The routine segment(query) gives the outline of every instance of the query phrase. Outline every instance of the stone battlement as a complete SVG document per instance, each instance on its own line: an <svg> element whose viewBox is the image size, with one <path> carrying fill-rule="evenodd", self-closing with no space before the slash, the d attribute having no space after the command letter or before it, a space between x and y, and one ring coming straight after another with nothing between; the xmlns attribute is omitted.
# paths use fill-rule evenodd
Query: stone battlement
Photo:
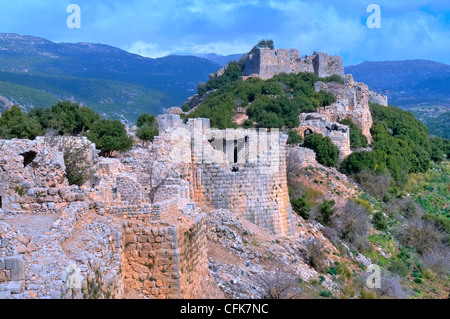
<svg viewBox="0 0 450 319"><path fill-rule="evenodd" d="M245 68L243 74L245 76L252 76L256 75L265 80L269 79L278 74L285 73L289 74L294 73L307 72L314 73L320 77L326 77L334 74L344 77L344 71L343 58L339 56L330 56L325 53L314 52L313 56L308 56L302 57L297 49L281 49L257 48L254 52L246 57Z"/></svg>

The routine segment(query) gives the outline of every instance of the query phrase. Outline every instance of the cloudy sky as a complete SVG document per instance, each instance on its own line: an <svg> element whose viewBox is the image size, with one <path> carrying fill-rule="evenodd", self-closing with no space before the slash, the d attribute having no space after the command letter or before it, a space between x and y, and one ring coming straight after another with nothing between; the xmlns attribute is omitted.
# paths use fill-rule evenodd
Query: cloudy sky
<svg viewBox="0 0 450 319"><path fill-rule="evenodd" d="M450 0L429 1L421 0L358 0L332 1L318 0L314 1L254 0L65 0L0 0L0 32L43 37L56 42L90 42L107 44L149 57L159 57L171 54L216 53L223 55L248 52L256 42L264 37L273 39L277 48L298 48L302 55L320 51L344 56L345 64L350 65L366 61L417 59L429 59L450 64ZM68 29L65 23L70 14L65 11L69 4L78 4L81 9L81 29ZM374 3L381 7L381 29L368 29L366 22L371 13L366 12L368 5Z"/></svg>

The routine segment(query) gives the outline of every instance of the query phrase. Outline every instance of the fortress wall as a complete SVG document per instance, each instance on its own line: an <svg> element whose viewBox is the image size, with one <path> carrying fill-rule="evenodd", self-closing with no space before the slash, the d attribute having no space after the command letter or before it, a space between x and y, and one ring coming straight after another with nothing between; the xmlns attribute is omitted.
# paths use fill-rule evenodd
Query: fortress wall
<svg viewBox="0 0 450 319"><path fill-rule="evenodd" d="M139 218L129 218L125 224L123 231L125 246L123 256L123 268L125 292L133 290L151 299L165 299L200 298L206 296L221 296L208 269L206 227L203 214L193 219L188 219L179 214L171 217L184 220L176 225L164 221L143 223Z"/></svg>
<svg viewBox="0 0 450 319"><path fill-rule="evenodd" d="M330 56L325 53L319 53L315 52L313 56L314 73L320 77L327 77L335 74L344 77L345 73L344 68L343 58L339 56Z"/></svg>
<svg viewBox="0 0 450 319"><path fill-rule="evenodd" d="M248 135L249 140L247 145L241 150L238 163L232 164L232 155L226 154L227 162L219 164L212 160L225 154L220 151L214 151L211 145L203 145L205 153L212 152L211 159L205 156L202 162L195 164L194 197L196 204L228 209L259 226L267 229L279 235L289 235L293 233L292 216L292 209L289 201L286 174L286 151L285 144L288 137L278 135L271 136L270 133L258 133L243 130L237 134ZM255 146L264 147L263 144L269 145L274 136L278 139L279 144L272 149L269 148L258 156L253 156L254 149L250 146L256 138L261 138ZM219 140L218 144L223 144L223 140ZM225 139L233 139L225 135Z"/></svg>
<svg viewBox="0 0 450 319"><path fill-rule="evenodd" d="M373 121L369 105L369 99L373 92L369 90L368 86L362 83L354 82L352 75L345 75L344 84L334 83L327 83L319 82L315 84L315 90L319 91L323 90L332 94L336 97L337 101L331 105L319 109L317 112L325 116L331 122L338 122L346 118L351 119L367 138L369 143L373 142L370 130L373 124Z"/></svg>
<svg viewBox="0 0 450 319"><path fill-rule="evenodd" d="M314 52L313 56L307 56L303 59L297 49L276 49L272 50L269 48L257 48L249 57L248 55L243 74L245 76L257 75L264 80L269 79L278 74L285 73L289 74L292 73L308 72L313 73L321 77L326 77L335 74L344 77L344 71L343 58L339 56L330 56L325 53L320 53Z"/></svg>
<svg viewBox="0 0 450 319"><path fill-rule="evenodd" d="M340 152L339 156L339 160L342 161L352 153L351 149L350 140L350 130L348 126L342 125L338 123L328 121L324 115L320 113L315 113L307 114L305 113L300 115L300 126L296 131L305 138L307 134L314 133L318 133L325 137L329 137L334 145L338 147Z"/></svg>
<svg viewBox="0 0 450 319"><path fill-rule="evenodd" d="M313 150L306 148L295 146L287 148L287 159L288 167L304 168L311 166L315 166L318 164L316 160L316 154Z"/></svg>

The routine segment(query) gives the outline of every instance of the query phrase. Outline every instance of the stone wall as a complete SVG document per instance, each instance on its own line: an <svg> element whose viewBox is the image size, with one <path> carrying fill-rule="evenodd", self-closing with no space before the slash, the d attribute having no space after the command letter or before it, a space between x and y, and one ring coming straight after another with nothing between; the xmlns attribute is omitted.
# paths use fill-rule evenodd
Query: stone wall
<svg viewBox="0 0 450 319"><path fill-rule="evenodd" d="M335 146L336 145L339 149L340 153L338 158L342 161L351 154L350 139L350 130L347 126L339 124L340 123L329 122L325 116L319 113L304 113L300 115L300 127L296 129L299 134L305 138L309 134L316 133L320 134L325 137L329 137Z"/></svg>
<svg viewBox="0 0 450 319"><path fill-rule="evenodd" d="M210 274L207 267L207 242L204 215L200 215L193 219L189 219L181 214L174 214L169 221L151 222L144 223L138 218L127 219L123 228L125 246L124 251L124 274L125 292L133 291L151 299L162 299L199 298L216 294L221 295ZM172 221L178 221L175 225Z"/></svg>
<svg viewBox="0 0 450 319"><path fill-rule="evenodd" d="M94 145L85 138L63 137L38 137L35 141L25 140L0 140L0 208L9 211L40 211L53 210L64 204L76 201L83 201L85 197L78 187L71 187L68 182L64 157L65 149L82 150L83 164L94 169L98 159L98 155Z"/></svg>
<svg viewBox="0 0 450 319"><path fill-rule="evenodd" d="M85 193L77 187L71 187L67 186L62 188L29 188L31 189L22 188L10 189L0 195L2 199L2 204L0 208L5 211L14 212L31 212L35 213L44 212L54 212L58 209L71 203L78 201L83 201L87 198Z"/></svg>
<svg viewBox="0 0 450 319"><path fill-rule="evenodd" d="M24 259L20 256L0 258L0 299L6 299L10 298L12 294L18 294L22 291L24 284L25 277L24 272Z"/></svg>
<svg viewBox="0 0 450 319"><path fill-rule="evenodd" d="M344 69L342 57L336 56L329 56L325 53L314 52L313 56L306 56L302 58L297 49L292 49L288 50L284 49L257 48L251 55L247 56L246 62L243 74L245 76L252 76L256 75L265 80L269 79L278 74L283 73L293 73L308 72L317 74L320 77L325 77L336 74L344 77Z"/></svg>
<svg viewBox="0 0 450 319"><path fill-rule="evenodd" d="M319 82L315 84L315 89L317 92L322 90L331 93L336 97L337 101L331 105L320 109L317 112L323 115L331 122L338 122L343 119L351 119L367 138L370 144L372 141L372 137L370 132L373 122L370 110L369 103L370 97L375 98L375 93L371 92L367 86L362 83L354 82L352 75L345 75L344 84L334 83L336 82L327 83ZM385 104L387 105L387 98Z"/></svg>
<svg viewBox="0 0 450 319"><path fill-rule="evenodd" d="M197 204L219 208L226 208L259 226L267 229L279 235L289 235L293 233L292 216L292 209L288 198L285 157L287 136L275 132L273 133L264 131L258 132L254 130L235 130L219 131L211 130L203 132L212 143L204 142L194 143L200 147L194 150L194 199Z"/></svg>
<svg viewBox="0 0 450 319"><path fill-rule="evenodd" d="M343 58L339 56L329 56L328 54L320 52L320 53L314 51L313 58L314 73L320 77L327 77L333 75L338 75L342 77L345 75L344 71L344 67Z"/></svg>
<svg viewBox="0 0 450 319"><path fill-rule="evenodd" d="M159 130L160 134L164 133L167 129L177 127L181 127L183 124L183 122L178 114L163 114L158 116L157 121L159 126Z"/></svg>
<svg viewBox="0 0 450 319"><path fill-rule="evenodd" d="M316 154L313 150L306 148L295 146L291 146L287 148L287 155L286 153L288 170L296 171L300 168L303 168L313 166L317 166L318 164L316 158Z"/></svg>

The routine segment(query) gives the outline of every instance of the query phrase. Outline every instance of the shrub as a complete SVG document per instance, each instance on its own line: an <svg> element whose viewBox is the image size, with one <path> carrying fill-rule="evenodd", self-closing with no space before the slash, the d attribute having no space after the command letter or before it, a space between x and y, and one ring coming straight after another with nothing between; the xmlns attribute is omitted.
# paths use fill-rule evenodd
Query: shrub
<svg viewBox="0 0 450 319"><path fill-rule="evenodd" d="M83 185L92 178L93 174L92 166L86 157L90 149L89 145L85 144L80 147L71 142L63 142L63 153L64 161L66 168L66 175L70 185L76 185L81 187Z"/></svg>
<svg viewBox="0 0 450 319"><path fill-rule="evenodd" d="M287 144L291 145L294 144L299 144L303 142L303 140L301 136L299 135L297 131L293 130L289 130L288 133L288 137Z"/></svg>
<svg viewBox="0 0 450 319"><path fill-rule="evenodd" d="M322 135L314 133L314 134L309 135L305 138L304 147L310 148L316 152L316 158L319 163L325 166L331 167L336 165L338 161L339 157L339 151L338 147L334 145L329 137L323 137Z"/></svg>
<svg viewBox="0 0 450 319"><path fill-rule="evenodd" d="M364 170L355 175L355 181L359 184L362 189L370 195L380 200L384 199L388 194L391 187L391 177L386 174L379 174L372 172L368 170Z"/></svg>
<svg viewBox="0 0 450 319"><path fill-rule="evenodd" d="M327 271L328 274L332 276L334 276L338 274L338 272L336 268L337 267L332 267L334 266L330 267L329 267Z"/></svg>
<svg viewBox="0 0 450 319"><path fill-rule="evenodd" d="M306 263L320 272L324 271L326 267L326 263L327 257L325 253L325 248L319 240L315 238L310 238L304 242L300 252L303 258Z"/></svg>
<svg viewBox="0 0 450 319"><path fill-rule="evenodd" d="M438 249L442 248L443 242L446 238L445 234L444 234L432 223L421 220L407 223L399 228L397 232L398 238L402 245L409 246L413 248L422 255L428 254L433 252Z"/></svg>
<svg viewBox="0 0 450 319"><path fill-rule="evenodd" d="M354 202L352 201L347 201L346 205L344 206L343 211L334 218L333 224L337 231L340 238L350 243L357 248L364 246L365 242L367 242L367 238L369 231L368 223L369 219L366 210Z"/></svg>
<svg viewBox="0 0 450 319"><path fill-rule="evenodd" d="M442 277L447 277L450 273L450 253L447 246L447 249L443 248L439 249L429 252L425 253L422 257L424 265L438 275Z"/></svg>
<svg viewBox="0 0 450 319"><path fill-rule="evenodd" d="M274 276L265 274L260 276L258 280L263 290L262 299L292 299L298 297L299 292L300 292L299 288L295 285L296 281L293 277L287 274L278 272Z"/></svg>
<svg viewBox="0 0 450 319"><path fill-rule="evenodd" d="M256 44L248 54L251 54L255 52L255 51L258 47L262 47L265 48L265 47L269 48L273 50L274 48L274 41L271 39L262 39Z"/></svg>
<svg viewBox="0 0 450 319"><path fill-rule="evenodd" d="M448 233L446 234L450 234L450 220L447 218L443 216L439 216L428 214L427 214L422 217L422 218L425 222L426 221L433 223L442 231Z"/></svg>
<svg viewBox="0 0 450 319"><path fill-rule="evenodd" d="M345 264L341 264L337 265L337 270L340 280L344 281L349 280L352 278L353 274L349 267Z"/></svg>
<svg viewBox="0 0 450 319"><path fill-rule="evenodd" d="M146 142L151 142L153 141L155 136L158 136L159 133L157 128L155 128L147 124L144 125L138 129L136 134L139 139Z"/></svg>
<svg viewBox="0 0 450 319"><path fill-rule="evenodd" d="M381 289L374 289L379 297L387 297L397 299L404 299L408 297L408 293L403 289L401 283L401 279L399 276L390 274L387 272L382 272L381 277Z"/></svg>
<svg viewBox="0 0 450 319"><path fill-rule="evenodd" d="M387 220L383 213L382 212L378 212L374 214L372 222L374 226L374 228L380 231L386 231L387 229Z"/></svg>
<svg viewBox="0 0 450 319"><path fill-rule="evenodd" d="M316 220L322 224L323 225L328 226L331 224L332 220L333 217L336 212L336 209L334 208L335 204L335 200L329 201L325 200L320 207L320 208L316 217Z"/></svg>
<svg viewBox="0 0 450 319"><path fill-rule="evenodd" d="M368 147L368 142L367 138L357 126L349 119L345 119L338 122L341 124L346 125L350 127L350 137L351 149L364 148Z"/></svg>
<svg viewBox="0 0 450 319"><path fill-rule="evenodd" d="M324 78L323 81L327 83L331 82L335 82L340 84L344 84L344 79L340 76L336 74L334 74L330 76Z"/></svg>
<svg viewBox="0 0 450 319"><path fill-rule="evenodd" d="M318 294L322 297L328 298L332 296L332 293L329 291L322 291Z"/></svg>
<svg viewBox="0 0 450 319"><path fill-rule="evenodd" d="M310 218L311 205L310 205L308 200L306 196L302 196L300 197L295 197L291 199L291 203L293 210L303 218L306 219L306 220Z"/></svg>
<svg viewBox="0 0 450 319"><path fill-rule="evenodd" d="M393 273L402 277L404 277L408 276L409 272L409 269L401 259L394 258L396 259L391 260L388 270Z"/></svg>

